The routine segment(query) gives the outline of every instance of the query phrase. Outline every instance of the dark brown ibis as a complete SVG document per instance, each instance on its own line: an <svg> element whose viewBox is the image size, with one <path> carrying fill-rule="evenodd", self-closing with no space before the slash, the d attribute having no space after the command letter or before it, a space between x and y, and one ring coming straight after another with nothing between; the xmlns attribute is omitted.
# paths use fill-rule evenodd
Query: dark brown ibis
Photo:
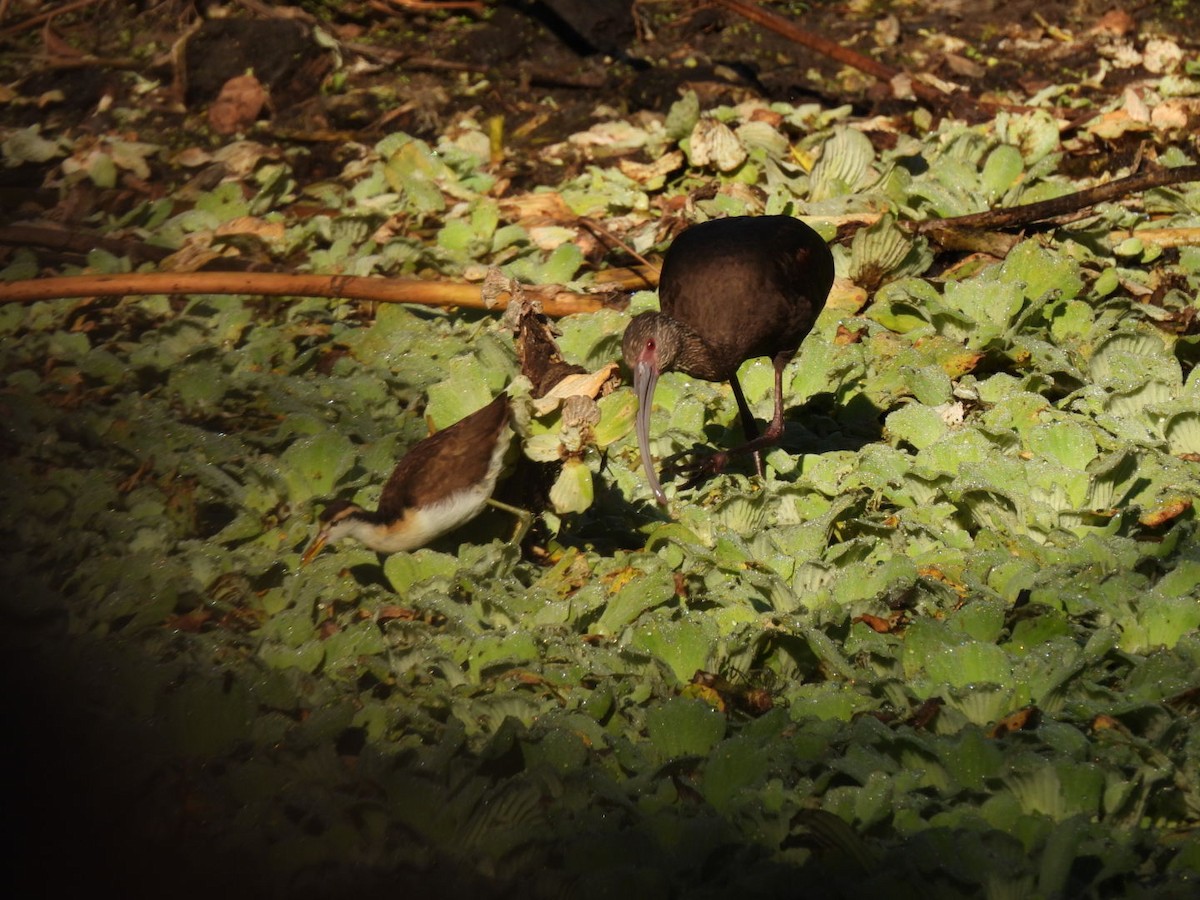
<svg viewBox="0 0 1200 900"><path fill-rule="evenodd" d="M649 452L649 419L655 385L662 371L679 371L707 381L729 381L737 401L746 444L708 459L704 468L720 472L732 453L751 452L757 454L762 448L778 442L783 432L783 370L808 334L824 306L834 278L833 256L820 236L804 223L787 216L722 218L690 227L680 234L666 252L659 283L660 312L645 312L633 318L623 336L623 355L633 374L638 403L637 428L641 457L657 502L667 503ZM773 419L760 436L735 373L744 361L760 357L770 357L775 371L775 406Z"/></svg>
<svg viewBox="0 0 1200 900"><path fill-rule="evenodd" d="M452 425L418 442L397 464L383 490L377 510L371 511L345 500L333 500L321 513L321 530L302 556L301 564L307 564L327 544L351 536L374 551L387 554L419 548L476 517L491 499L511 438L509 397L501 395L484 407Z"/></svg>

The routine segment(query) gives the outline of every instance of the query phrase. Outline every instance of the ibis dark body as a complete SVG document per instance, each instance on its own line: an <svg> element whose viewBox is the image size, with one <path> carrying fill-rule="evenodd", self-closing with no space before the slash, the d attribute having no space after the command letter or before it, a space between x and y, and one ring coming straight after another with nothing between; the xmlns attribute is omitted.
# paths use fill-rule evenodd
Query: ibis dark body
<svg viewBox="0 0 1200 900"><path fill-rule="evenodd" d="M304 563L312 559L326 543L351 536L375 551L387 553L416 549L472 519L481 512L494 491L511 438L509 397L502 395L479 410L417 443L397 464L383 490L377 510L371 511L344 500L333 500L321 514L322 528L301 559Z"/></svg>
<svg viewBox="0 0 1200 900"><path fill-rule="evenodd" d="M639 400L638 429L642 458L657 500L666 503L649 455L648 438L649 414L657 378L663 371L678 371L708 381L730 381L748 443L711 459L718 472L732 452L755 452L779 440L783 429L782 373L813 326L825 303L834 278L833 256L820 236L805 224L787 216L729 217L700 224L683 231L666 252L659 283L660 312L647 312L633 318L624 335L623 355L634 375L634 386ZM770 357L775 369L775 415L764 433L759 435L735 373L745 360Z"/></svg>

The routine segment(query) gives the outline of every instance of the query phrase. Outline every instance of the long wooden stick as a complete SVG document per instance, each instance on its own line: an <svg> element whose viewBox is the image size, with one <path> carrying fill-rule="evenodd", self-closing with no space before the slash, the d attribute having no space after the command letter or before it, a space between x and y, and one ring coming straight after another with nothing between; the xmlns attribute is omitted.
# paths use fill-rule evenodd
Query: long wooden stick
<svg viewBox="0 0 1200 900"><path fill-rule="evenodd" d="M0 303L23 303L67 298L159 294L318 297L479 309L487 309L478 284L369 277L292 274L199 272L195 273L146 273L68 276L0 283ZM524 287L526 294L541 302L546 315L558 317L576 313L592 312L620 305L602 296L568 291L557 285ZM501 294L493 308L502 309L508 302L508 294Z"/></svg>

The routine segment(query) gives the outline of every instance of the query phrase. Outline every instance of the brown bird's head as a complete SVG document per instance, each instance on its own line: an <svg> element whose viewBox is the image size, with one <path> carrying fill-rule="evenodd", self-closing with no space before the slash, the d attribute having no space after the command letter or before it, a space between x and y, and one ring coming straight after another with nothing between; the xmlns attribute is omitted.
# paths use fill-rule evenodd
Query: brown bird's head
<svg viewBox="0 0 1200 900"><path fill-rule="evenodd" d="M377 527L376 516L357 504L340 499L329 503L319 517L321 525L320 530L301 557L301 565L307 565L328 543L337 541L343 537L354 535L357 530Z"/></svg>

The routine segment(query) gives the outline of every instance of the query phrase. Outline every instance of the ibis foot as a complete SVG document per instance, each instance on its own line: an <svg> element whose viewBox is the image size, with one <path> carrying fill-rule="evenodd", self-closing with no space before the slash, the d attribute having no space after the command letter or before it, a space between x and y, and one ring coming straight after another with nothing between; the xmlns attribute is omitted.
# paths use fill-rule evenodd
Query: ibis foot
<svg viewBox="0 0 1200 900"><path fill-rule="evenodd" d="M664 476L670 477L677 475L686 476L680 488L690 489L698 486L712 477L723 474L737 453L733 451L709 451L704 448L684 452L664 461Z"/></svg>

